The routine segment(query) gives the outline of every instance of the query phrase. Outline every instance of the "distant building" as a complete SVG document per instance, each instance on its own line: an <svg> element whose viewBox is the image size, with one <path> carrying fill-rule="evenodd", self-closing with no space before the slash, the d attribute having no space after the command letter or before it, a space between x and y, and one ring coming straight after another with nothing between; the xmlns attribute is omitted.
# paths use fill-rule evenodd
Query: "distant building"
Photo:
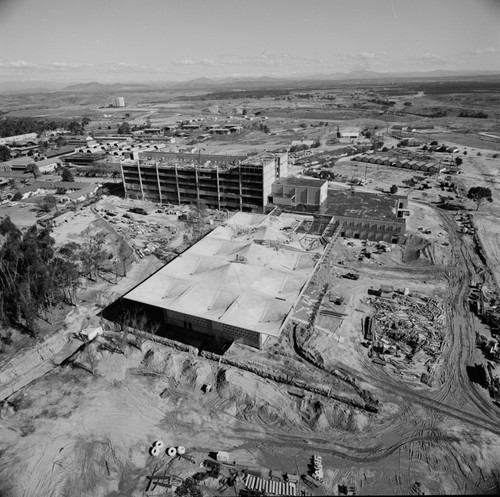
<svg viewBox="0 0 500 497"><path fill-rule="evenodd" d="M65 192L61 198L63 200L83 200L94 195L100 186L98 183L69 182L57 181L58 182L37 181L32 184L22 188L17 191L21 194L23 199L38 195L55 194L63 191Z"/></svg>
<svg viewBox="0 0 500 497"><path fill-rule="evenodd" d="M352 142L358 140L360 134L359 129L349 128L341 130L340 132L339 128L337 131L337 138L338 138L340 142Z"/></svg>
<svg viewBox="0 0 500 497"><path fill-rule="evenodd" d="M29 141L37 139L38 136L37 133L26 133L28 134L17 135L8 137L0 138L0 145L6 145L14 143Z"/></svg>
<svg viewBox="0 0 500 497"><path fill-rule="evenodd" d="M36 164L40 173L52 172L58 165L63 164L61 160L57 158L53 158L45 159L40 161L36 161L32 158L26 157L22 157L24 158L13 159L2 163L2 166L9 168L4 170L9 170L17 172L24 172L29 164Z"/></svg>
<svg viewBox="0 0 500 497"><path fill-rule="evenodd" d="M124 97L115 97L112 102L112 106L115 107L119 108L121 107L125 107L125 102Z"/></svg>

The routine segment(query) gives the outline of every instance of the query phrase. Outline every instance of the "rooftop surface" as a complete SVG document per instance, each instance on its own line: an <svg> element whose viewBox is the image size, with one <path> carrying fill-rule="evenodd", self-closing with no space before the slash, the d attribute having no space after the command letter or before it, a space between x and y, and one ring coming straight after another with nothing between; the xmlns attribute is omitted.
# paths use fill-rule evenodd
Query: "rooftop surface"
<svg viewBox="0 0 500 497"><path fill-rule="evenodd" d="M298 186L311 187L315 187L319 188L323 186L327 182L326 180L302 177L298 178L298 177L291 176L289 177L284 177L277 180L276 183L283 185Z"/></svg>
<svg viewBox="0 0 500 497"><path fill-rule="evenodd" d="M404 222L404 218L397 218L396 211L397 203L400 197L389 194L364 192L345 190L335 190L329 189L327 199L320 209L320 214L344 217L351 217L363 219L397 222Z"/></svg>
<svg viewBox="0 0 500 497"><path fill-rule="evenodd" d="M126 299L278 337L282 325L314 268L318 254L324 249L318 242L311 251L306 248L311 246L311 235L297 234L293 231L302 220L293 216L279 217L239 212L229 219L226 224L218 227L189 249L123 297Z"/></svg>

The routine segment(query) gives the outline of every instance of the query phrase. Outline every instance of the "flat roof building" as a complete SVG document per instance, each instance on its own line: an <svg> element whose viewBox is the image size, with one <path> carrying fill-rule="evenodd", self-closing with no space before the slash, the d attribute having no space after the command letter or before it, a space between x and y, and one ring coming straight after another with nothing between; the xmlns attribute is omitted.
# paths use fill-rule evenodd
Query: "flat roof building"
<svg viewBox="0 0 500 497"><path fill-rule="evenodd" d="M319 243L309 250L304 249L303 239L312 236L294 231L303 222L295 216L270 216L245 213L237 213L223 225L218 227L201 240L124 296L126 300L149 305L162 309L165 323L227 340L236 341L260 349L269 337L278 337L297 301L302 289L312 275L324 247Z"/></svg>
<svg viewBox="0 0 500 497"><path fill-rule="evenodd" d="M344 237L363 239L367 239L371 241L383 241L396 244L401 243L404 239L406 227L406 218L409 214L408 207L408 197L400 195L344 190L333 190L329 189L327 200L320 210L320 214L332 216L336 222L341 224L340 235Z"/></svg>

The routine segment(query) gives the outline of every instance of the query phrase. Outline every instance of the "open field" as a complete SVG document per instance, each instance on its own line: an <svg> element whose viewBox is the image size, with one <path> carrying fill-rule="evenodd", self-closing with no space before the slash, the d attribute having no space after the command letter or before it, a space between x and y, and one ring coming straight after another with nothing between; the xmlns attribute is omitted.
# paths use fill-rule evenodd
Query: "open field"
<svg viewBox="0 0 500 497"><path fill-rule="evenodd" d="M280 336L269 338L261 351L237 343L217 344L208 336L164 325L162 313L146 308L154 336L120 324L124 295L188 247L188 224L179 218L190 210L187 206L165 206L108 195L56 222L52 234L56 246L79 241L88 227L106 233L106 247L113 254L122 238L133 252L128 271L118 271L110 258L102 277L79 286L76 305L57 321L54 341L74 340L90 321L103 327L104 333L57 365L44 357L44 374L0 403L0 495L7 497L64 496L98 497L174 495L175 489L152 485L148 478L170 474L184 479L208 471L199 465L218 451L228 451L229 463L220 465L220 476L203 476L196 487L204 496L233 495L243 489L242 471L285 482L284 474L299 477L296 495L341 495L345 486L355 486L357 495L394 494L497 494L500 490L500 408L472 370L478 365L490 366L492 376L500 376L500 366L477 347L477 335L495 336L471 306L472 286L477 288L487 308L500 303L500 209L499 158L494 158L500 140L483 134L500 135L495 110L500 97L497 86L488 82L401 81L392 85L384 82L289 88L152 90L125 92L127 109L106 109L112 94L87 92L0 96L0 108L10 116L91 117L91 128L117 127L129 112L129 123L161 125L192 117L203 118L203 123L242 122L243 132L195 143L196 134L177 139L172 148L234 154L289 148L293 140L319 140L320 146L312 152L334 151L344 146L335 141L337 128L369 128L393 154L413 154L417 148L398 147L398 140L389 135L391 124L432 123L435 128L412 134L428 145L432 140L459 147L458 154L427 153L440 165L462 158L461 173L446 180L446 173L429 176L418 171L358 162L346 156L323 168L338 175L329 185L363 191L388 191L393 184L409 201L405 244L394 245L329 235L315 273L303 288ZM22 229L38 221L32 200L0 206L0 216L9 216ZM40 342L15 330L15 343L2 348L2 375L13 374L9 362L21 347L36 352ZM299 478L308 473L313 454L322 456L324 482L309 485ZM478 207L466 197L469 187L479 185L492 189L492 200ZM228 213L209 210L205 231L226 224ZM466 208L457 212L436 206L441 195ZM460 118L456 115L465 108L488 113L485 119ZM190 459L166 456L165 448L184 446ZM166 443L158 458L149 452L155 439ZM288 173L306 176L308 166L294 165ZM264 114L270 134L258 128ZM147 208L147 215L130 212L136 206ZM428 117L444 110L447 116ZM237 475L231 486L222 484Z"/></svg>

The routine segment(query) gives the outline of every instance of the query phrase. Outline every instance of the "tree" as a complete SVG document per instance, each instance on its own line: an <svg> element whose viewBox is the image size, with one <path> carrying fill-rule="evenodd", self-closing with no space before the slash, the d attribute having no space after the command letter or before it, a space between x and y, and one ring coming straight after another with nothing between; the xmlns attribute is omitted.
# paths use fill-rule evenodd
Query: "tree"
<svg viewBox="0 0 500 497"><path fill-rule="evenodd" d="M117 134L129 134L130 132L130 126L128 122L123 122L118 128L117 132L119 133Z"/></svg>
<svg viewBox="0 0 500 497"><path fill-rule="evenodd" d="M40 174L39 168L35 162L28 164L25 171L28 173L33 174L35 181Z"/></svg>
<svg viewBox="0 0 500 497"><path fill-rule="evenodd" d="M18 191L14 194L13 199L13 200L17 202L18 201L22 200L23 196L21 192Z"/></svg>
<svg viewBox="0 0 500 497"><path fill-rule="evenodd" d="M89 227L80 234L83 239L79 256L82 264L82 269L85 275L88 279L96 281L100 275L100 270L103 264L108 258L108 253L105 249L104 246L106 242L106 234L92 227Z"/></svg>
<svg viewBox="0 0 500 497"><path fill-rule="evenodd" d="M83 128L87 126L88 126L88 123L89 125L91 121L88 117L84 117L82 120L81 124L82 128Z"/></svg>
<svg viewBox="0 0 500 497"><path fill-rule="evenodd" d="M200 240L204 234L204 230L208 214L206 201L200 200L193 205L192 205L185 221L186 225L185 241L192 244Z"/></svg>
<svg viewBox="0 0 500 497"><path fill-rule="evenodd" d="M54 196L50 195L37 199L37 206L41 213L42 212L50 212L51 209L55 207L57 212L57 200Z"/></svg>
<svg viewBox="0 0 500 497"><path fill-rule="evenodd" d="M64 136L60 135L55 139L56 146L60 147L64 146L68 144L67 140Z"/></svg>
<svg viewBox="0 0 500 497"><path fill-rule="evenodd" d="M127 275L127 268L128 264L134 260L134 255L133 251L130 247L121 236L118 241L117 252L117 261L121 264L122 268L123 276L126 277Z"/></svg>
<svg viewBox="0 0 500 497"><path fill-rule="evenodd" d="M0 161L6 161L10 159L11 157L11 153L10 148L4 145L0 145Z"/></svg>
<svg viewBox="0 0 500 497"><path fill-rule="evenodd" d="M485 187L477 186L475 187L471 187L468 192L467 197L469 199L476 203L477 206L476 211L478 210L481 204L485 201L492 202L492 193L490 189Z"/></svg>
<svg viewBox="0 0 500 497"><path fill-rule="evenodd" d="M62 169L61 176L62 181L67 182L73 182L75 181L74 176L70 168L66 166Z"/></svg>
<svg viewBox="0 0 500 497"><path fill-rule="evenodd" d="M463 163L463 159L459 157L456 157L455 160L456 165L459 166Z"/></svg>
<svg viewBox="0 0 500 497"><path fill-rule="evenodd" d="M398 190L398 187L397 186L393 184L390 188L390 193L392 194L396 194Z"/></svg>

